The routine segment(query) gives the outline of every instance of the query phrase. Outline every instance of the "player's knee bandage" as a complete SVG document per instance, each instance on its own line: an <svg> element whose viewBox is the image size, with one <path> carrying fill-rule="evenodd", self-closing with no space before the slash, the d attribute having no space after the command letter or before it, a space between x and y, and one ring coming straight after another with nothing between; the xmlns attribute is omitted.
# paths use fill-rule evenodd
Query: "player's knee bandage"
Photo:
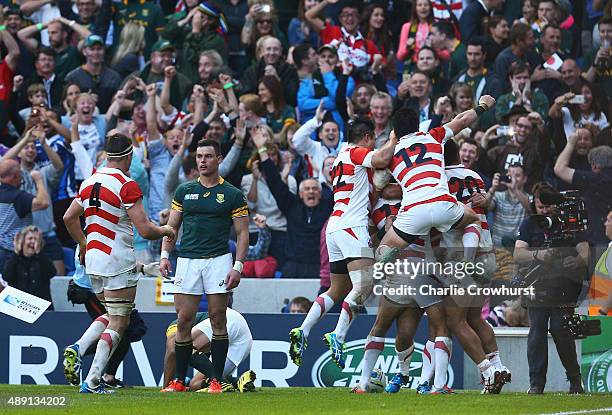
<svg viewBox="0 0 612 415"><path fill-rule="evenodd" d="M394 247L390 247L386 245L381 245L376 249L375 256L375 260L378 262L393 262L397 257L399 253L399 249Z"/></svg>
<svg viewBox="0 0 612 415"><path fill-rule="evenodd" d="M366 270L357 270L355 271L349 271L349 275L353 286L353 288L346 297L345 301L350 304L362 305L371 294L373 287L373 275Z"/></svg>
<svg viewBox="0 0 612 415"><path fill-rule="evenodd" d="M110 298L105 300L105 304L109 315L120 316L129 316L134 308L134 304L133 300L131 300L120 298Z"/></svg>

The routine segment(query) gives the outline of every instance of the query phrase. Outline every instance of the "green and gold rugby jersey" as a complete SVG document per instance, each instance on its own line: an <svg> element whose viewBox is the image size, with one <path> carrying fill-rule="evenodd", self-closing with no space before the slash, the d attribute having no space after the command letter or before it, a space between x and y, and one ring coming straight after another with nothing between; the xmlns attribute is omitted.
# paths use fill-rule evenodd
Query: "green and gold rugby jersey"
<svg viewBox="0 0 612 415"><path fill-rule="evenodd" d="M183 235L180 243L179 256L185 258L193 258L197 259L217 257L229 253L228 242L234 218L248 216L247 200L240 190L220 177L218 184L211 188L204 187L199 180L191 181L182 184L177 188L172 204L172 209L182 212Z"/></svg>

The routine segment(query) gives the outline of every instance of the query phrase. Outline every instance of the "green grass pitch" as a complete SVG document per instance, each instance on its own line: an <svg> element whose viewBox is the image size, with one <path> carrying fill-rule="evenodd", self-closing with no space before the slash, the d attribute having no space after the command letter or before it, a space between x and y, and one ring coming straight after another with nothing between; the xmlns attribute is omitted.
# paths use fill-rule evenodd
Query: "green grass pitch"
<svg viewBox="0 0 612 415"><path fill-rule="evenodd" d="M404 390L394 395L382 394L350 395L348 389L336 388L321 389L317 388L259 388L257 392L241 394L235 393L225 393L221 395L210 395L202 393L161 394L156 388L143 388L123 389L110 396L92 395L79 395L75 387L63 386L10 385L0 385L0 413L51 414L55 413L84 415L93 414L161 414L165 415L198 413L267 415L272 414L351 414L401 414L405 415L432 414L506 415L515 414L537 414L582 411L595 414L612 414L612 394L597 394L577 396L549 393L542 396L532 396L516 393L483 396L475 391L461 391L454 395L421 396L412 391ZM58 407L32 406L20 407L10 406L7 402L11 396L28 396L37 397L48 396L65 397L67 405Z"/></svg>

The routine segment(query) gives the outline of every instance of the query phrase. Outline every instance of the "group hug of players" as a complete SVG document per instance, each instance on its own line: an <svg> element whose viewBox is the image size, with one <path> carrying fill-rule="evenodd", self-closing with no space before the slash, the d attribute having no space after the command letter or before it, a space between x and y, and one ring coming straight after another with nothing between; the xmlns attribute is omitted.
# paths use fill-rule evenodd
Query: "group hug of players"
<svg viewBox="0 0 612 415"><path fill-rule="evenodd" d="M147 219L138 185L129 176L133 149L129 137L110 131L106 142L107 164L86 179L64 217L67 228L79 246L80 260L90 278L93 291L108 311L94 320L79 340L64 350L64 372L69 383L79 385L82 356L94 352L92 365L80 388L80 393L110 394L105 368L123 338L133 310L138 278L144 267L137 267L133 251L133 227L146 239L163 239L159 273L166 276L172 271L168 258L182 225L183 232L175 276L177 321L168 328L163 393L200 389L209 393L254 390L255 374L249 370L236 379L238 365L249 355L253 338L242 315L228 308L228 293L239 284L244 260L248 251L248 211L244 194L220 178L218 170L221 159L218 143L201 139L195 152L200 178L180 185L175 194L168 224L160 227ZM332 287L316 299L301 326L290 331L290 355L294 363L300 366L310 330L339 300L344 299L336 329L324 336L336 363L344 368L343 346L349 327L374 288L373 265L402 259L416 261L449 260L464 264L476 261L483 263L490 274L495 270L495 259L485 214L484 184L478 175L459 164L456 144L450 139L495 105L494 97L482 96L476 108L459 114L450 122L427 133L418 132L419 119L414 111L402 108L395 113L389 141L376 151L374 128L369 120L355 120L348 125L349 145L339 152L333 167L334 209L326 229ZM396 348L401 370L389 383L386 390L394 393L407 383L416 329L424 312L428 314L429 334L418 392L440 394L453 393L446 385L446 374L452 348L451 332L481 371L485 393L499 393L504 383L511 381L510 371L502 365L492 328L479 317L484 298L454 298L420 294L414 295L382 295L376 321L366 342L361 381L352 392L367 393L372 370L384 345L384 336L394 320L397 324ZM440 287L477 280L486 285L487 275L459 280L452 275L390 275L383 281L387 293L404 285ZM368 206L374 205L373 217L380 241L374 253L370 240ZM232 226L238 238L234 264L226 243ZM209 315L196 314L202 294L207 294ZM186 377L189 365L201 372L194 380ZM384 197L374 201L370 194L372 183ZM265 136L255 133L254 142L265 142ZM258 149L263 159L267 156L265 147ZM85 216L85 233L81 225L80 216ZM391 174L397 183L388 185ZM446 246L435 253L433 247Z"/></svg>
<svg viewBox="0 0 612 415"><path fill-rule="evenodd" d="M458 148L452 137L470 125L482 114L494 106L495 100L490 96L482 96L476 108L459 114L451 122L426 132L418 132L418 115L410 109L400 109L394 114L392 131L388 143L374 151L375 138L374 127L369 120L354 120L348 127L349 145L340 152L334 163L332 172L335 207L325 230L330 263L331 283L329 290L317 297L301 326L290 331L290 356L296 365L301 365L309 334L312 328L335 304L343 299L341 312L335 330L323 336L334 361L341 368L345 367L344 342L351 324L378 281L373 278L374 263L384 263L400 260L424 264L428 261L454 261L463 265L479 261L484 274L458 278L453 275L404 274L392 273L386 275L375 322L366 342L360 382L351 392L362 394L369 391L371 373L384 346L385 336L393 321L397 326L395 345L400 371L387 383L386 392L394 393L407 384L416 329L423 314L428 313L429 335L423 355L423 366L417 393L451 394L446 378L452 347L451 334L455 335L464 349L480 370L484 393L499 393L504 384L511 381L511 373L501 362L493 330L481 317L483 296L466 297L429 295L443 290L414 290L409 295L401 286L442 288L451 286L486 285L495 269L495 256L486 217L486 205L484 183L478 174L459 164ZM377 228L378 245L374 250L368 228L370 217ZM372 201L372 186L379 198ZM396 183L388 184L391 175ZM370 216L368 207L374 205Z"/></svg>

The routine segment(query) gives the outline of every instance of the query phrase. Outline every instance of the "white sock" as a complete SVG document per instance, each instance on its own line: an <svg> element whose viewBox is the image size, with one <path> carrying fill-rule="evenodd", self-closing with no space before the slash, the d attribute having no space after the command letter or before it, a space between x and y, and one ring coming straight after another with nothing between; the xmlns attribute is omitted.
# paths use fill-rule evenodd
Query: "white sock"
<svg viewBox="0 0 612 415"><path fill-rule="evenodd" d="M372 371L384 347L384 338L371 336L368 336L365 347L365 351L363 359L361 376L359 384L362 389L367 390L371 376Z"/></svg>
<svg viewBox="0 0 612 415"><path fill-rule="evenodd" d="M464 259L467 261L473 261L475 257L479 244L480 234L480 230L478 225L473 224L467 226L464 230L462 241L464 249Z"/></svg>
<svg viewBox="0 0 612 415"><path fill-rule="evenodd" d="M414 349L414 344L413 344L405 350L401 351L396 350L397 355L399 363L400 374L404 376L408 376L409 375L411 359Z"/></svg>
<svg viewBox="0 0 612 415"><path fill-rule="evenodd" d="M100 378L107 364L110 357L116 348L121 338L120 334L113 330L106 328L102 334L98 342L96 352L89 372L86 381L89 387L95 388L100 382Z"/></svg>
<svg viewBox="0 0 612 415"><path fill-rule="evenodd" d="M303 331L305 336L308 337L310 331L315 324L319 322L324 315L334 306L334 301L328 295L324 293L319 296L315 300L301 326L300 327Z"/></svg>
<svg viewBox="0 0 612 415"><path fill-rule="evenodd" d="M436 337L434 349L435 359L434 365L435 369L434 382L433 388L440 389L444 387L446 383L446 378L452 347L452 340L448 337Z"/></svg>
<svg viewBox="0 0 612 415"><path fill-rule="evenodd" d="M344 342L349 329L354 319L358 315L359 311L359 307L354 303L347 301L343 301L342 305L342 309L334 332L336 335L339 342Z"/></svg>
<svg viewBox="0 0 612 415"><path fill-rule="evenodd" d="M487 354L486 357L490 362L496 369L501 369L503 365L502 364L499 351L494 351L494 352Z"/></svg>
<svg viewBox="0 0 612 415"><path fill-rule="evenodd" d="M108 325L109 322L107 314L100 316L94 320L80 338L75 344L79 346L80 355L83 356L92 344L93 344L99 340L101 335Z"/></svg>
<svg viewBox="0 0 612 415"><path fill-rule="evenodd" d="M432 340L428 340L425 345L424 351L423 352L421 376L418 384L422 384L426 382L430 382L433 375L434 369L434 348L435 344Z"/></svg>
<svg viewBox="0 0 612 415"><path fill-rule="evenodd" d="M485 359L477 365L478 368L481 373L485 371L492 366L491 362L487 359Z"/></svg>

